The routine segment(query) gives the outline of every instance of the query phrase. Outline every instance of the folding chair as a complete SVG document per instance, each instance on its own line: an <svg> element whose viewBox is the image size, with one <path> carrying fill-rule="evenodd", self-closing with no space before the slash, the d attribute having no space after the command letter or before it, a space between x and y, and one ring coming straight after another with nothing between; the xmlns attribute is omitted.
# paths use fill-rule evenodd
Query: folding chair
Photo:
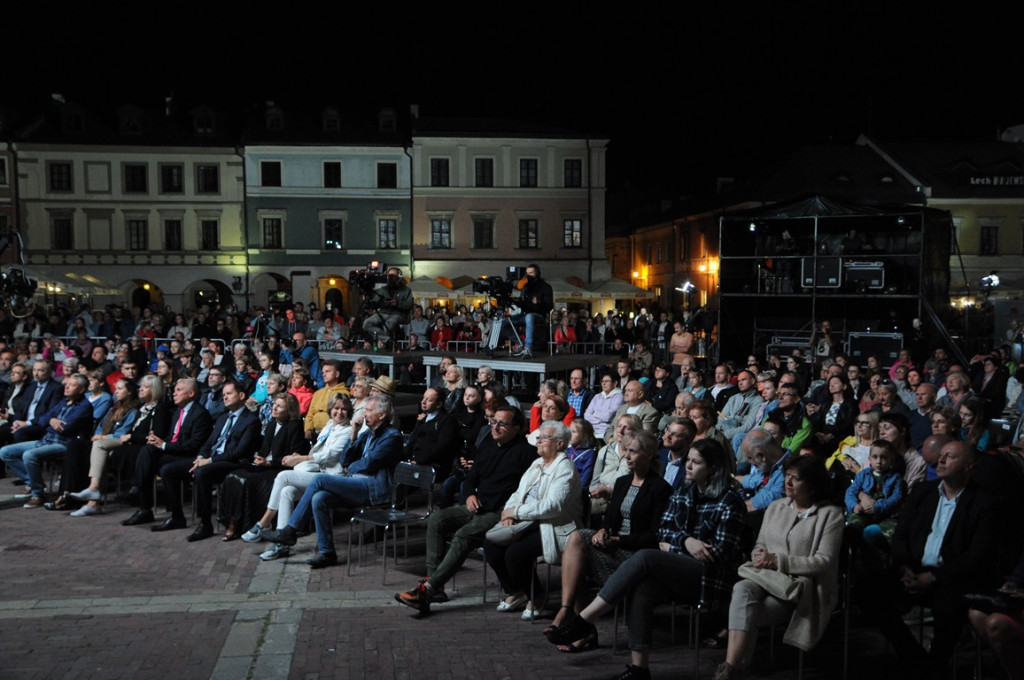
<svg viewBox="0 0 1024 680"><path fill-rule="evenodd" d="M391 506L383 509L365 508L351 518L348 542L348 572L351 576L352 552L352 534L356 529L356 523L384 528L382 560L383 566L382 584L386 584L388 530L393 530L395 543L393 550L396 566L398 561L397 540L397 527L402 524L405 528L405 553L408 557L408 525L413 522L427 521L432 512L432 489L434 478L434 469L427 465L417 465L407 462L403 462L396 466ZM424 489L427 493L427 505L425 513L410 512L408 499L414 489ZM363 532L359 530L359 549L362 556ZM400 491L409 492L400 495Z"/></svg>

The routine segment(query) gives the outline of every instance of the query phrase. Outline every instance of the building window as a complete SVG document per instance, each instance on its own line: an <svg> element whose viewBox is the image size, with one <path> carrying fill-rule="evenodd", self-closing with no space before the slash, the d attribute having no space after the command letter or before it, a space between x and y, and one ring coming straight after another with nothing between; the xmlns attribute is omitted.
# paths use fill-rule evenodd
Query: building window
<svg viewBox="0 0 1024 680"><path fill-rule="evenodd" d="M204 194L214 194L219 192L219 165L198 165L196 169L197 193Z"/></svg>
<svg viewBox="0 0 1024 680"><path fill-rule="evenodd" d="M344 234L343 230L344 222L342 218L334 217L332 218L323 218L324 244L324 249L326 251L343 249L344 240L343 239Z"/></svg>
<svg viewBox="0 0 1024 680"><path fill-rule="evenodd" d="M564 186L567 188L578 188L583 186L582 179L582 159L565 159L564 164Z"/></svg>
<svg viewBox="0 0 1024 680"><path fill-rule="evenodd" d="M538 160L525 158L520 160L520 187L538 187Z"/></svg>
<svg viewBox="0 0 1024 680"><path fill-rule="evenodd" d="M342 184L342 169L341 162L335 161L323 162L323 186L326 188L341 188Z"/></svg>
<svg viewBox="0 0 1024 680"><path fill-rule="evenodd" d="M0 186L6 186L9 182L8 178L7 163L7 158L0 158Z"/></svg>
<svg viewBox="0 0 1024 680"><path fill-rule="evenodd" d="M679 258L680 262L686 262L690 260L689 253L690 252L689 245L689 229L681 228L679 231L678 239L679 247Z"/></svg>
<svg viewBox="0 0 1024 680"><path fill-rule="evenodd" d="M563 246L567 248L577 248L582 247L582 220L578 219L565 219L563 222Z"/></svg>
<svg viewBox="0 0 1024 680"><path fill-rule="evenodd" d="M182 221L179 219L166 219L164 222L164 247L166 251L179 251L183 250L182 232Z"/></svg>
<svg viewBox="0 0 1024 680"><path fill-rule="evenodd" d="M148 225L146 220L132 219L127 221L128 243L128 250L133 251L143 251L148 250Z"/></svg>
<svg viewBox="0 0 1024 680"><path fill-rule="evenodd" d="M147 166L144 164L125 164L123 168L124 176L124 193L146 193L148 190L147 173Z"/></svg>
<svg viewBox="0 0 1024 680"><path fill-rule="evenodd" d="M73 190L72 166L70 162L54 162L49 164L48 170L49 180L49 190L52 192L69 192Z"/></svg>
<svg viewBox="0 0 1024 680"><path fill-rule="evenodd" d="M490 218L476 218L473 222L473 249L494 249L494 220Z"/></svg>
<svg viewBox="0 0 1024 680"><path fill-rule="evenodd" d="M435 187L445 187L449 186L449 158L432 158L430 161L430 186Z"/></svg>
<svg viewBox="0 0 1024 680"><path fill-rule="evenodd" d="M161 193L183 193L183 165L160 165L160 189Z"/></svg>
<svg viewBox="0 0 1024 680"><path fill-rule="evenodd" d="M534 249L538 248L538 219L519 219L518 249Z"/></svg>
<svg viewBox="0 0 1024 680"><path fill-rule="evenodd" d="M452 247L451 242L451 220L447 218L437 218L431 220L431 249L449 249Z"/></svg>
<svg viewBox="0 0 1024 680"><path fill-rule="evenodd" d="M397 188L398 184L398 169L396 163L385 162L377 163L377 188Z"/></svg>
<svg viewBox="0 0 1024 680"><path fill-rule="evenodd" d="M392 250L398 248L397 229L397 220L392 218L383 218L378 220L379 234L379 249L384 250Z"/></svg>
<svg viewBox="0 0 1024 680"><path fill-rule="evenodd" d="M71 217L54 217L52 220L52 236L51 243L53 250L66 251L74 250L74 238L73 223Z"/></svg>
<svg viewBox="0 0 1024 680"><path fill-rule="evenodd" d="M261 169L261 186L270 187L281 187L281 161L261 161L260 165Z"/></svg>
<svg viewBox="0 0 1024 680"><path fill-rule="evenodd" d="M999 230L998 226L982 226L980 232L980 242L979 255L999 255Z"/></svg>
<svg viewBox="0 0 1024 680"><path fill-rule="evenodd" d="M475 161L475 187L494 187L494 160L491 158L477 158Z"/></svg>
<svg viewBox="0 0 1024 680"><path fill-rule="evenodd" d="M214 219L205 219L201 221L201 249L207 251L214 251L219 250L219 221Z"/></svg>
<svg viewBox="0 0 1024 680"><path fill-rule="evenodd" d="M262 220L263 233L262 246L265 249L278 249L282 248L282 219L278 217L267 217Z"/></svg>

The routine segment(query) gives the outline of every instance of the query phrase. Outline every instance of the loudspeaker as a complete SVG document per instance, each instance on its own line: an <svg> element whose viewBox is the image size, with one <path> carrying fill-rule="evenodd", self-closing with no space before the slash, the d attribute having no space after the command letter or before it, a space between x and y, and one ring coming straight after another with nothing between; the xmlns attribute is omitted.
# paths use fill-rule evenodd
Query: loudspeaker
<svg viewBox="0 0 1024 680"><path fill-rule="evenodd" d="M903 345L903 334L897 333L884 334L880 333L850 333L848 337L846 352L853 362L861 366L866 366L868 356L873 355L877 357L884 368L889 368L896 362L899 352Z"/></svg>
<svg viewBox="0 0 1024 680"><path fill-rule="evenodd" d="M822 257L816 258L806 257L801 259L801 277L802 287L809 288L839 289L842 284L842 260L838 257Z"/></svg>

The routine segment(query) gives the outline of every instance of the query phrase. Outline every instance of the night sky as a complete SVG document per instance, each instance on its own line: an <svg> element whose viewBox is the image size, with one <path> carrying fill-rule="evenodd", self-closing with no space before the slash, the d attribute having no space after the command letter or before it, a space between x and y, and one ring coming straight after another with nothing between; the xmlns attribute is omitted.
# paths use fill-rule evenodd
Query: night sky
<svg viewBox="0 0 1024 680"><path fill-rule="evenodd" d="M420 104L422 115L517 118L610 137L609 185L612 189L657 187L657 192L680 195L708 192L718 176L739 176L804 144L851 143L863 132L885 141L989 141L1007 126L1024 123L1024 93L1017 21L969 9L943 16L937 7L888 9L884 13L817 4L803 13L776 3L769 9L694 9L682 2L679 10L650 12L580 3L537 12L507 3L446 8L447 16L417 10L409 17L395 4L374 15L345 2L338 11L259 11L254 4L231 10L174 5L174 14L140 5L105 16L87 8L65 12L16 10L5 32L11 40L0 103L30 108L56 90L77 101L158 106L169 91L185 104L204 102L225 108L273 99L285 107L334 105L372 115L382 105Z"/></svg>

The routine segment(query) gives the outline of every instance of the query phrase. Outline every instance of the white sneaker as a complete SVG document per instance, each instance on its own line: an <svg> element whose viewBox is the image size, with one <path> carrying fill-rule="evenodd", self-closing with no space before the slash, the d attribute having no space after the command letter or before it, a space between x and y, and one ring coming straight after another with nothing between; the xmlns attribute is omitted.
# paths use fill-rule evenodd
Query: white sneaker
<svg viewBox="0 0 1024 680"><path fill-rule="evenodd" d="M89 505L86 505L68 514L72 517L83 517L97 515L101 513L99 509Z"/></svg>
<svg viewBox="0 0 1024 680"><path fill-rule="evenodd" d="M535 619L539 619L542 614L543 609L532 609L528 606L523 612L521 616L521 620L527 621L531 621Z"/></svg>
<svg viewBox="0 0 1024 680"><path fill-rule="evenodd" d="M271 548L260 554L259 558L264 561L270 561L289 556L290 554L290 547L279 545L281 544L274 544Z"/></svg>
<svg viewBox="0 0 1024 680"><path fill-rule="evenodd" d="M101 494L97 491L86 488L85 490L75 493L70 494L71 497L81 501L99 501L101 498Z"/></svg>
<svg viewBox="0 0 1024 680"><path fill-rule="evenodd" d="M241 535L241 539L245 542L253 543L262 541L260 533L263 527L257 522L253 527Z"/></svg>

